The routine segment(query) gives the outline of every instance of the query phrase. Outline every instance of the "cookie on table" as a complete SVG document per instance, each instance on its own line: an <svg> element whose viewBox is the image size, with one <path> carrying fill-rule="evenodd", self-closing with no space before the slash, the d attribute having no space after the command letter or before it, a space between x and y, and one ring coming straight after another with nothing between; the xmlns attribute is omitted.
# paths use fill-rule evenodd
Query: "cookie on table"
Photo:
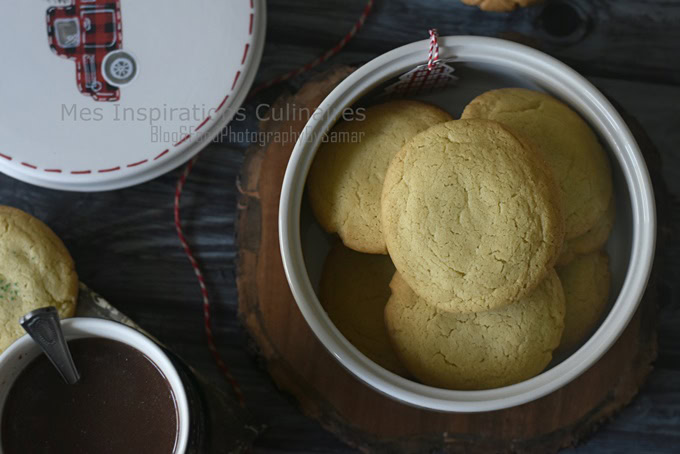
<svg viewBox="0 0 680 454"><path fill-rule="evenodd" d="M317 220L328 233L338 233L345 246L360 252L382 254L387 253L380 225L380 198L385 172L392 158L411 137L435 124L453 119L448 113L435 106L423 102L403 100L386 103L366 108L364 120L344 121L339 123L332 129L335 134L351 133L361 136L356 142L326 142L319 147L307 179L308 197Z"/></svg>
<svg viewBox="0 0 680 454"><path fill-rule="evenodd" d="M519 7L527 7L541 2L544 0L460 0L467 5L477 6L482 10L486 11L501 12L505 12L512 11Z"/></svg>
<svg viewBox="0 0 680 454"><path fill-rule="evenodd" d="M395 355L387 336L384 321L384 308L390 296L389 283L395 271L390 258L385 255L364 254L349 249L338 243L331 250L325 261L320 286L320 301L338 330L362 353L386 369L403 376L409 375Z"/></svg>
<svg viewBox="0 0 680 454"><path fill-rule="evenodd" d="M552 352L559 344L564 325L565 303L562 287L555 271L551 269L545 278L533 292L518 301L499 310L467 314L442 312L416 295L397 272L391 283L392 295L385 309L385 319L389 336L397 354L409 371L421 382L431 386L461 390L474 390L494 388L510 385L530 378L540 373L552 359Z"/></svg>
<svg viewBox="0 0 680 454"><path fill-rule="evenodd" d="M605 214L612 196L613 186L610 167L607 155L589 125L575 112L565 104L544 93L520 88L506 88L486 92L471 101L462 113L462 118L480 118L494 120L500 122L533 141L551 168L560 190L565 221L565 238L570 239L581 236L594 227Z"/></svg>
<svg viewBox="0 0 680 454"><path fill-rule="evenodd" d="M598 251L589 254L576 257L570 264L557 270L564 289L566 305L565 327L559 350L561 352L570 351L584 341L589 334L595 329L607 306L611 280L608 255L604 252Z"/></svg>
<svg viewBox="0 0 680 454"><path fill-rule="evenodd" d="M25 333L18 320L25 314L35 309L48 306L55 306L63 319L74 315L78 290L78 280L72 258L62 242L49 227L39 220L20 210L5 206L0 206L0 353Z"/></svg>
<svg viewBox="0 0 680 454"><path fill-rule="evenodd" d="M416 294L442 310L456 312L477 312L500 308L529 293L538 285L555 262L562 246L564 233L564 221L560 211L558 191L549 168L540 155L521 138L499 123L486 120L458 120L437 125L414 137L394 158L386 174L382 198L382 226L388 250L397 270Z"/></svg>
<svg viewBox="0 0 680 454"><path fill-rule="evenodd" d="M599 250L604 246L608 239L614 224L615 218L615 205L613 197L605 214L588 232L578 237L569 240L565 240L562 251L557 262L557 266L564 266L568 264L578 256L590 253Z"/></svg>

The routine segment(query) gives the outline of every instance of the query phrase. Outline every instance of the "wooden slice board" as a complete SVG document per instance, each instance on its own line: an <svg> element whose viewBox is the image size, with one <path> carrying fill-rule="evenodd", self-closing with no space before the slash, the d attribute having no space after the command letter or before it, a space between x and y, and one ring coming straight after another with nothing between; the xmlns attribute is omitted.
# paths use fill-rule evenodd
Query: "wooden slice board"
<svg viewBox="0 0 680 454"><path fill-rule="evenodd" d="M284 135L301 131L306 121L270 121L261 123L261 132L282 133L272 142L248 151L240 182L239 220L237 230L239 250L238 270L239 314L258 349L258 354L280 389L293 395L304 412L346 442L366 452L427 452L434 449L449 452L483 453L494 452L553 452L577 442L630 402L651 370L651 363L656 357L655 315L656 311L656 286L653 279L639 309L621 338L595 366L567 386L537 401L506 410L475 414L445 414L413 408L385 397L357 380L334 359L316 338L302 317L290 292L283 270L278 241L278 207L281 185L288 160L294 146L294 138L283 142ZM297 94L280 98L272 109L283 109L292 105L314 109L335 86L352 71L347 67L339 67L319 76L302 87ZM646 135L640 130L634 131L653 171L658 169L658 158ZM658 191L658 202L664 201L663 194ZM633 119L627 118L632 128L637 124Z"/></svg>

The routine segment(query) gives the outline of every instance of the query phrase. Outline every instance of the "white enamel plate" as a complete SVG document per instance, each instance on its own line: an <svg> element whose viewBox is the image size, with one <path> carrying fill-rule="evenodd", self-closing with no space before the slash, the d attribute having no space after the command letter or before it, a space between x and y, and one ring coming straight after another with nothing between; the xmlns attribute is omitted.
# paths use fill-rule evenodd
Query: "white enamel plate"
<svg viewBox="0 0 680 454"><path fill-rule="evenodd" d="M0 59L2 70L0 81L0 171L23 181L56 189L91 191L115 189L147 181L182 164L203 148L225 127L243 101L253 81L264 43L265 17L264 0L196 0L189 2L174 0L33 0L4 3L0 23Z"/></svg>

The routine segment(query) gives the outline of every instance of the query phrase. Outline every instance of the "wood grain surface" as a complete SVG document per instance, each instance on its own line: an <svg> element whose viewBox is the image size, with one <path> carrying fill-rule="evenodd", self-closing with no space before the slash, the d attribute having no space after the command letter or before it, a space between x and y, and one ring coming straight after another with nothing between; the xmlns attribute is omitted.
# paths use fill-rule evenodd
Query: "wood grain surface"
<svg viewBox="0 0 680 454"><path fill-rule="evenodd" d="M426 37L428 28L437 27L442 34L472 34L508 37L536 45L575 67L637 118L661 153L663 175L673 195L680 196L680 124L680 2L673 0L575 0L568 2L586 11L586 25L563 37L548 33L540 19L544 5L505 14L488 14L453 0L377 0L376 9L354 41L328 64L361 63L397 46ZM120 191L87 194L60 192L33 187L0 174L0 203L20 207L48 222L65 241L73 255L82 281L89 285L183 357L214 382L226 387L204 343L200 295L194 276L176 238L172 221L172 197L179 169L148 183ZM214 330L223 355L242 384L254 414L271 427L256 443L253 452L349 452L353 451L299 411L290 397L278 392L267 374L246 350L247 337L236 318L237 299L235 281L235 226L238 192L236 182L248 142L231 139L227 133L222 141L205 149L186 188L182 206L186 232L205 271L208 288L214 300ZM662 295L658 323L659 354L653 371L640 393L618 417L573 451L578 453L675 452L680 442L680 299L680 243L674 238L662 253L669 265L662 276ZM267 43L257 80L263 81L306 62L339 40L353 24L365 0L268 0ZM257 129L256 108L261 103L270 103L283 92L296 89L305 81L303 77L264 92L246 103L247 120L232 124L228 133Z"/></svg>

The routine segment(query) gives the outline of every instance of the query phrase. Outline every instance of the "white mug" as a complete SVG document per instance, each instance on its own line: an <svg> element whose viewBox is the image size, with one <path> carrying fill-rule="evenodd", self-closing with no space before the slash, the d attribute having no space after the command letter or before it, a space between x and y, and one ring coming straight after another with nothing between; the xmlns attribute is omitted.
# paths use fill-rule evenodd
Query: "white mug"
<svg viewBox="0 0 680 454"><path fill-rule="evenodd" d="M175 398L178 421L178 432L174 454L184 454L188 443L190 415L188 402L184 386L177 371L172 363L158 345L139 332L122 324L108 320L91 318L72 318L63 320L61 324L66 340L94 337L115 340L128 345L143 353L154 363L167 379ZM2 416L6 399L13 383L22 370L35 358L41 353L39 346L26 334L15 342L4 352L0 356L0 427L2 427ZM2 454L2 449L0 445L0 454Z"/></svg>

